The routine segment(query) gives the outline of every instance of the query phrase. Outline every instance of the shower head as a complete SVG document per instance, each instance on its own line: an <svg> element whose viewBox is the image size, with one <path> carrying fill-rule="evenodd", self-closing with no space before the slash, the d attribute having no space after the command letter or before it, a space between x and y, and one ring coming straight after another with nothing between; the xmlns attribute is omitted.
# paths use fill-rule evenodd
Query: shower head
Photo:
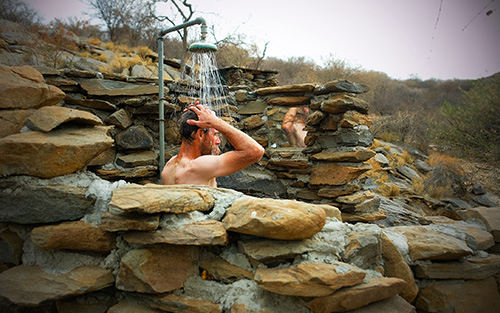
<svg viewBox="0 0 500 313"><path fill-rule="evenodd" d="M216 46L214 44L204 41L206 40L201 40L201 41L191 44L188 50L194 53L203 53L214 52L218 50Z"/></svg>
<svg viewBox="0 0 500 313"><path fill-rule="evenodd" d="M190 45L191 46L187 49L190 51L196 53L203 53L214 52L218 50L216 46L213 44L206 41L206 37L208 32L206 24L202 24L201 27L201 40Z"/></svg>

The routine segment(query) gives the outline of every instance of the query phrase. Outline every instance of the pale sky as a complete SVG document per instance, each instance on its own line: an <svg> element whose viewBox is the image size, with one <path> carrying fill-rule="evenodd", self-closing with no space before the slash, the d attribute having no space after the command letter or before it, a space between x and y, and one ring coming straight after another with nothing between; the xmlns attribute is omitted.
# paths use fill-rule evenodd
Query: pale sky
<svg viewBox="0 0 500 313"><path fill-rule="evenodd" d="M265 55L285 59L303 56L319 64L331 55L363 69L383 72L396 79L405 79L415 76L421 79L472 79L489 76L500 71L500 0L304 0L190 0L196 10L195 17L202 16L214 27L218 40L233 32L245 34L249 40L255 42L262 50L265 42L269 42ZM89 9L79 0L24 0L41 12L49 22L55 17L64 18L71 16L81 17L83 12Z"/></svg>

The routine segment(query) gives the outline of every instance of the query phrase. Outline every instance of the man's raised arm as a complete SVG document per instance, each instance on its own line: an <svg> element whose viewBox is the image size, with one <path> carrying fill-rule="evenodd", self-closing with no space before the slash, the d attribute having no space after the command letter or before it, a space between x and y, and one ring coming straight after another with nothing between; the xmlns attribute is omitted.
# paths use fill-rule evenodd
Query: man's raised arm
<svg viewBox="0 0 500 313"><path fill-rule="evenodd" d="M209 109L207 105L196 104L190 106L189 109L194 111L198 117L198 121L194 120L187 120L188 124L197 126L201 128L213 128L225 136L235 149L235 151L226 152L220 156L222 164L219 164L225 168L220 169L224 172L230 172L219 176L223 176L228 175L244 168L260 160L264 153L264 148L252 138L243 132L237 129L216 116L213 111ZM219 169L213 169L218 171Z"/></svg>

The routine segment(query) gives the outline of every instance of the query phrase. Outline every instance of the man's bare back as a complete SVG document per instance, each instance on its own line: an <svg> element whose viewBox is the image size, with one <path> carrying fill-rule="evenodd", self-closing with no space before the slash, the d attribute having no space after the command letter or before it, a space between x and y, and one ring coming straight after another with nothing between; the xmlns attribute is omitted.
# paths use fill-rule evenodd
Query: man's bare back
<svg viewBox="0 0 500 313"><path fill-rule="evenodd" d="M162 184L168 185L173 184L186 184L205 185L216 187L217 185L215 178L232 174L260 160L264 152L263 148L249 136L218 118L206 105L197 104L189 106L188 110L181 115L179 125L182 141L178 155L169 160L163 170L161 176ZM219 155L220 140L218 136L219 132L226 137L236 150Z"/></svg>

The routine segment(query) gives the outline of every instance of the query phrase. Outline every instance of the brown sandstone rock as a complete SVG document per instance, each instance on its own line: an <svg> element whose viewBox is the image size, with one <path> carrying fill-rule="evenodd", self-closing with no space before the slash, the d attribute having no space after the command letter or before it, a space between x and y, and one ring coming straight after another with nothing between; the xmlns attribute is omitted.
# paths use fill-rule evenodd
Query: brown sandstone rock
<svg viewBox="0 0 500 313"><path fill-rule="evenodd" d="M417 278L434 279L476 279L474 280L484 279L494 275L500 272L500 256L491 254L486 257L472 257L458 261L446 262L421 263L414 266L414 273Z"/></svg>
<svg viewBox="0 0 500 313"><path fill-rule="evenodd" d="M363 162L368 160L375 156L376 152L366 149L358 148L354 151L328 151L328 150L318 153L311 155L311 159L320 161L339 162Z"/></svg>
<svg viewBox="0 0 500 313"><path fill-rule="evenodd" d="M163 245L159 247L139 249L131 250L122 258L116 281L116 288L120 290L147 293L162 293L171 291L182 287L187 278L194 275L198 275L198 251L197 247Z"/></svg>
<svg viewBox="0 0 500 313"><path fill-rule="evenodd" d="M342 118L339 124L342 127L352 128L358 125L364 125L368 127L371 127L373 122L370 116L365 114L362 114L358 112L353 110L349 110L343 114Z"/></svg>
<svg viewBox="0 0 500 313"><path fill-rule="evenodd" d="M63 274L57 274L46 272L43 268L36 266L27 266L21 265L0 273L0 296L5 297L15 304L23 306L36 306L47 300L55 300L78 295L102 289L112 285L114 281L112 271L95 266L83 266Z"/></svg>
<svg viewBox="0 0 500 313"><path fill-rule="evenodd" d="M473 219L475 218L481 220L486 226L488 231L493 235L495 242L500 243L500 207L476 207L476 208L465 210L467 211L463 214L464 220Z"/></svg>
<svg viewBox="0 0 500 313"><path fill-rule="evenodd" d="M109 127L99 126L92 127L59 129L48 133L36 132L37 131L15 134L0 139L0 175L26 175L35 176L43 178L50 178L73 173L87 166L85 165L102 152L111 147L114 141L108 134Z"/></svg>
<svg viewBox="0 0 500 313"><path fill-rule="evenodd" d="M126 241L131 244L140 244L144 245L153 244L193 245L226 245L228 241L227 233L221 222L214 220L208 220L180 226L182 227L175 229L167 228L149 232L137 232L127 233L123 235Z"/></svg>
<svg viewBox="0 0 500 313"><path fill-rule="evenodd" d="M289 85L272 87L260 88L256 90L257 94L261 96L278 93L282 93L303 92L309 92L314 90L315 86L314 84L306 83L304 84Z"/></svg>
<svg viewBox="0 0 500 313"><path fill-rule="evenodd" d="M239 106L238 107L238 114L246 115L255 114L262 114L266 111L267 105L267 103L262 101L251 101L246 104Z"/></svg>
<svg viewBox="0 0 500 313"><path fill-rule="evenodd" d="M299 169L303 169L308 168L312 165L308 162L307 158L295 158L291 159L271 159L269 160L269 164L276 166L288 168Z"/></svg>
<svg viewBox="0 0 500 313"><path fill-rule="evenodd" d="M393 230L404 235L408 239L409 253L412 260L448 260L459 259L465 256L472 254L472 250L467 246L465 242L448 235L436 231L423 226L399 226L390 228Z"/></svg>
<svg viewBox="0 0 500 313"><path fill-rule="evenodd" d="M372 168L368 164L364 164L359 167L350 166L338 164L328 164L314 167L311 173L310 183L314 185L341 185L346 184L358 177L365 172Z"/></svg>
<svg viewBox="0 0 500 313"><path fill-rule="evenodd" d="M420 288L420 292L416 301L416 308L426 312L475 312L479 313L486 312L500 312L500 298L495 279L492 277L482 280L470 280L464 281L456 280L434 281L429 282L426 286Z"/></svg>
<svg viewBox="0 0 500 313"><path fill-rule="evenodd" d="M307 125L316 125L320 123L327 115L321 111L314 111L306 118L305 123Z"/></svg>
<svg viewBox="0 0 500 313"><path fill-rule="evenodd" d="M159 224L159 215L140 215L136 214L122 215L118 215L107 213L103 213L101 217L101 221L100 228L106 231L114 232L121 231L134 231L132 230L143 231L154 230L158 228Z"/></svg>
<svg viewBox="0 0 500 313"><path fill-rule="evenodd" d="M253 279L254 274L248 271L231 264L223 259L218 257L215 257L210 259L202 260L200 264L200 268L206 271L208 276L212 279L226 283L232 283L238 280L243 279Z"/></svg>
<svg viewBox="0 0 500 313"><path fill-rule="evenodd" d="M354 194L340 196L336 198L336 201L343 204L349 204L351 205L360 204L363 202L374 198L375 194L371 191L359 191L361 192L352 193Z"/></svg>
<svg viewBox="0 0 500 313"><path fill-rule="evenodd" d="M38 71L31 67L27 66L10 66L0 65L0 100L1 98L0 109L36 109L45 106L54 105L58 103L64 98L65 94L57 87L45 84L43 77Z"/></svg>
<svg viewBox="0 0 500 313"><path fill-rule="evenodd" d="M242 240L238 241L238 248L240 252L246 255L253 264L257 264L264 262L278 260L292 259L296 256L314 250L317 243L317 241L313 239L309 239L290 241L279 240L259 239L253 239L249 240Z"/></svg>
<svg viewBox="0 0 500 313"><path fill-rule="evenodd" d="M156 175L158 170L157 166L139 166L139 167L119 169L96 169L95 171L97 175L104 179L110 180L129 179L134 179L146 177L152 177Z"/></svg>
<svg viewBox="0 0 500 313"><path fill-rule="evenodd" d="M416 285L412 269L409 266L405 261L401 253L393 242L389 239L387 235L382 234L382 253L384 260L384 275L388 277L395 277L404 280L407 284L400 294L408 303L412 303L416 297L418 293L418 286Z"/></svg>
<svg viewBox="0 0 500 313"><path fill-rule="evenodd" d="M152 301L150 304L151 307L160 309L162 312L195 313L221 313L222 311L219 304L214 303L208 300L200 299L195 299L180 295L170 294L168 295L151 297Z"/></svg>
<svg viewBox="0 0 500 313"><path fill-rule="evenodd" d="M310 103L311 97L305 96L299 97L296 96L292 97L277 97L269 99L267 102L268 105L277 106L302 106L307 105Z"/></svg>
<svg viewBox="0 0 500 313"><path fill-rule="evenodd" d="M246 118L243 121L244 126L246 130L252 130L260 127L265 124L264 123L260 116L256 115L253 115L253 116Z"/></svg>
<svg viewBox="0 0 500 313"><path fill-rule="evenodd" d="M286 295L308 297L320 297L330 295L342 287L353 286L362 283L366 273L355 267L345 263L340 263L335 265L322 263L303 263L298 265L285 268L258 268L254 278L260 287L271 292Z"/></svg>
<svg viewBox="0 0 500 313"><path fill-rule="evenodd" d="M227 211L226 215L222 221L226 229L230 231L258 236L268 238L286 240L294 240L310 238L322 229L326 221L326 215L321 206L296 201L267 199L248 198L235 201Z"/></svg>
<svg viewBox="0 0 500 313"><path fill-rule="evenodd" d="M80 124L95 125L104 125L100 118L93 114L85 111L56 106L47 106L39 109L32 114L28 119L28 125L31 129L39 131L48 132L62 124L72 121Z"/></svg>
<svg viewBox="0 0 500 313"><path fill-rule="evenodd" d="M161 313L165 311L153 309L143 305L134 302L128 301L122 301L109 308L110 309L106 312L108 313Z"/></svg>
<svg viewBox="0 0 500 313"><path fill-rule="evenodd" d="M400 296L397 295L390 298L372 303L360 308L348 311L348 313L416 313L415 307L409 303Z"/></svg>
<svg viewBox="0 0 500 313"><path fill-rule="evenodd" d="M106 150L98 155L87 164L87 166L98 166L112 163L115 161L116 155L116 149L117 148L113 147L111 148Z"/></svg>
<svg viewBox="0 0 500 313"><path fill-rule="evenodd" d="M21 129L25 126L28 119L35 110L29 109L31 110L0 110L0 138L2 138L12 134L19 133Z"/></svg>
<svg viewBox="0 0 500 313"><path fill-rule="evenodd" d="M320 107L322 111L332 114L336 114L343 113L350 110L354 110L367 115L369 106L367 102L363 100L358 98L352 97L346 94L336 94L321 102L320 103ZM311 101L314 102L314 99Z"/></svg>
<svg viewBox="0 0 500 313"><path fill-rule="evenodd" d="M149 150L145 151L142 151L121 156L118 157L116 161L119 166L126 167L133 167L149 165L157 165L158 154L156 152Z"/></svg>
<svg viewBox="0 0 500 313"><path fill-rule="evenodd" d="M368 282L355 286L340 290L331 295L325 297L317 298L307 303L308 307L315 312L342 312L359 308L371 303L392 297L396 295L405 287L406 283L405 281L397 278L376 278L368 280Z"/></svg>
<svg viewBox="0 0 500 313"><path fill-rule="evenodd" d="M102 252L108 252L115 248L116 236L97 227L91 225L82 221L74 221L70 222L65 222L55 225L40 226L33 229L31 233L31 240L35 245L44 250L59 249L76 250Z"/></svg>
<svg viewBox="0 0 500 313"><path fill-rule="evenodd" d="M202 211L208 211L216 204L214 199L207 190L194 186L181 186L177 185L167 186L149 184L144 186L136 184L130 185L121 187L114 190L112 194L112 198L109 204L110 211L123 212L131 212L153 214L162 212L169 213L185 213L197 210Z"/></svg>
<svg viewBox="0 0 500 313"><path fill-rule="evenodd" d="M131 125L132 125L133 121L133 120L129 113L124 109L120 109L112 114L106 119L106 123L114 125L120 128L121 129L125 129Z"/></svg>

